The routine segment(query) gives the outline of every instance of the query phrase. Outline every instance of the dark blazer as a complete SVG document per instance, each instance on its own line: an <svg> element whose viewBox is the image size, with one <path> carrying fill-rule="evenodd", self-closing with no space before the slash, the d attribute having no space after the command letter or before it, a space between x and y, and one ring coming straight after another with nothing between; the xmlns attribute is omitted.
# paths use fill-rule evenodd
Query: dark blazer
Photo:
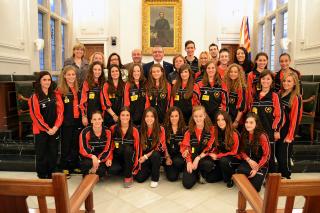
<svg viewBox="0 0 320 213"><path fill-rule="evenodd" d="M169 73L170 73L174 71L173 66L172 64L165 61L163 61L163 67L166 73L166 77L168 80L168 77ZM154 61L147 63L143 65L144 73L145 77L148 78L149 71L151 67L154 63Z"/></svg>

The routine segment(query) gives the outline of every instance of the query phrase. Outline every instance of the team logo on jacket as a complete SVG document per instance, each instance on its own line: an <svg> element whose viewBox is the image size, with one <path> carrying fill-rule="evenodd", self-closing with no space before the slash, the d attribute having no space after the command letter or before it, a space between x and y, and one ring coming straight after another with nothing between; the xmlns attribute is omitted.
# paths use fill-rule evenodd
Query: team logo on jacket
<svg viewBox="0 0 320 213"><path fill-rule="evenodd" d="M219 98L220 94L219 92L214 92L214 96L215 98Z"/></svg>
<svg viewBox="0 0 320 213"><path fill-rule="evenodd" d="M165 99L166 98L166 94L164 93L160 93L160 97L161 99Z"/></svg>
<svg viewBox="0 0 320 213"><path fill-rule="evenodd" d="M235 98L230 98L230 103L233 104L235 103Z"/></svg>
<svg viewBox="0 0 320 213"><path fill-rule="evenodd" d="M265 107L265 112L267 113L271 113L272 111L272 107Z"/></svg>
<svg viewBox="0 0 320 213"><path fill-rule="evenodd" d="M70 101L68 97L66 96L64 100L64 103L69 103Z"/></svg>
<svg viewBox="0 0 320 213"><path fill-rule="evenodd" d="M258 114L258 110L257 107L253 107L251 111L256 114Z"/></svg>
<svg viewBox="0 0 320 213"><path fill-rule="evenodd" d="M141 92L141 96L144 97L146 96L146 93L145 92Z"/></svg>

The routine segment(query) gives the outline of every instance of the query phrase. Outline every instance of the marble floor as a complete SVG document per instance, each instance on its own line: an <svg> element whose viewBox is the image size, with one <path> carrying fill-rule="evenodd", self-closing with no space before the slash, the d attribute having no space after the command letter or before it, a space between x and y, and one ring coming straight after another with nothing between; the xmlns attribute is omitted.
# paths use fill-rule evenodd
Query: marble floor
<svg viewBox="0 0 320 213"><path fill-rule="evenodd" d="M172 183L167 181L163 173L161 175L158 188L150 188L149 181L142 183L134 183L133 188L123 188L122 181L119 177L108 177L97 184L94 189L94 205L97 213L112 212L123 213L155 213L160 212L171 213L180 213L178 212L191 213L216 212L223 213L236 212L237 202L237 188L234 187L230 189L226 187L224 183L204 184L197 184L190 190L184 189L180 181ZM10 172L0 171L0 178L28 178L26 179L36 178L36 174L32 172ZM74 175L68 181L70 196L82 180L82 175ZM320 178L320 173L293 173L292 179L313 178ZM297 197L295 201L295 208L301 208L304 202L304 197ZM28 203L30 207L37 207L37 201L35 197L28 197ZM54 204L53 199L47 197L48 206L53 208ZM279 203L279 207L284 206L284 199L280 199ZM263 195L264 188L259 194Z"/></svg>

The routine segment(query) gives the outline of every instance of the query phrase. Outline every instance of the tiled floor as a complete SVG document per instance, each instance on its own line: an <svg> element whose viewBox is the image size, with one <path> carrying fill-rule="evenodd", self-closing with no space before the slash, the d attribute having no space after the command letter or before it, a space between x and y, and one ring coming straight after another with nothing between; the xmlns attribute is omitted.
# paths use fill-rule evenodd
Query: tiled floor
<svg viewBox="0 0 320 213"><path fill-rule="evenodd" d="M167 181L162 173L158 188L153 189L149 187L149 181L141 184L135 182L132 188L127 189L123 188L121 179L116 177L110 177L101 181L95 186L94 193L94 202L96 213L112 212L123 213L132 213L157 212L174 213L185 212L189 213L218 212L227 213L236 211L237 201L237 188L228 189L224 183L204 184L197 184L190 190L184 189L180 181L172 183ZM35 173L29 172L6 172L0 171L0 178L36 178ZM68 180L69 192L71 195L82 179L81 175L75 175ZM295 179L308 178L320 178L320 173L295 173L291 177ZM301 208L305 198L297 197L295 204L295 208ZM28 202L31 207L37 207L37 201L35 197L29 197ZM48 206L54 206L53 199L48 199ZM279 206L284 206L284 199L280 199ZM260 193L263 194L263 189Z"/></svg>

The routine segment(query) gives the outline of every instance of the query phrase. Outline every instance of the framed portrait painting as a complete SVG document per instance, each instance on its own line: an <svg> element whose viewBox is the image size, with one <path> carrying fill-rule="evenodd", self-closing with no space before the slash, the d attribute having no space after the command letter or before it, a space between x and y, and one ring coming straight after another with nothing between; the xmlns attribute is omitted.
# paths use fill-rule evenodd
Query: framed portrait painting
<svg viewBox="0 0 320 213"><path fill-rule="evenodd" d="M142 0L142 50L143 54L148 55L152 55L152 48L159 45L163 47L166 55L173 55L181 53L181 49L182 15L182 5L181 0Z"/></svg>

